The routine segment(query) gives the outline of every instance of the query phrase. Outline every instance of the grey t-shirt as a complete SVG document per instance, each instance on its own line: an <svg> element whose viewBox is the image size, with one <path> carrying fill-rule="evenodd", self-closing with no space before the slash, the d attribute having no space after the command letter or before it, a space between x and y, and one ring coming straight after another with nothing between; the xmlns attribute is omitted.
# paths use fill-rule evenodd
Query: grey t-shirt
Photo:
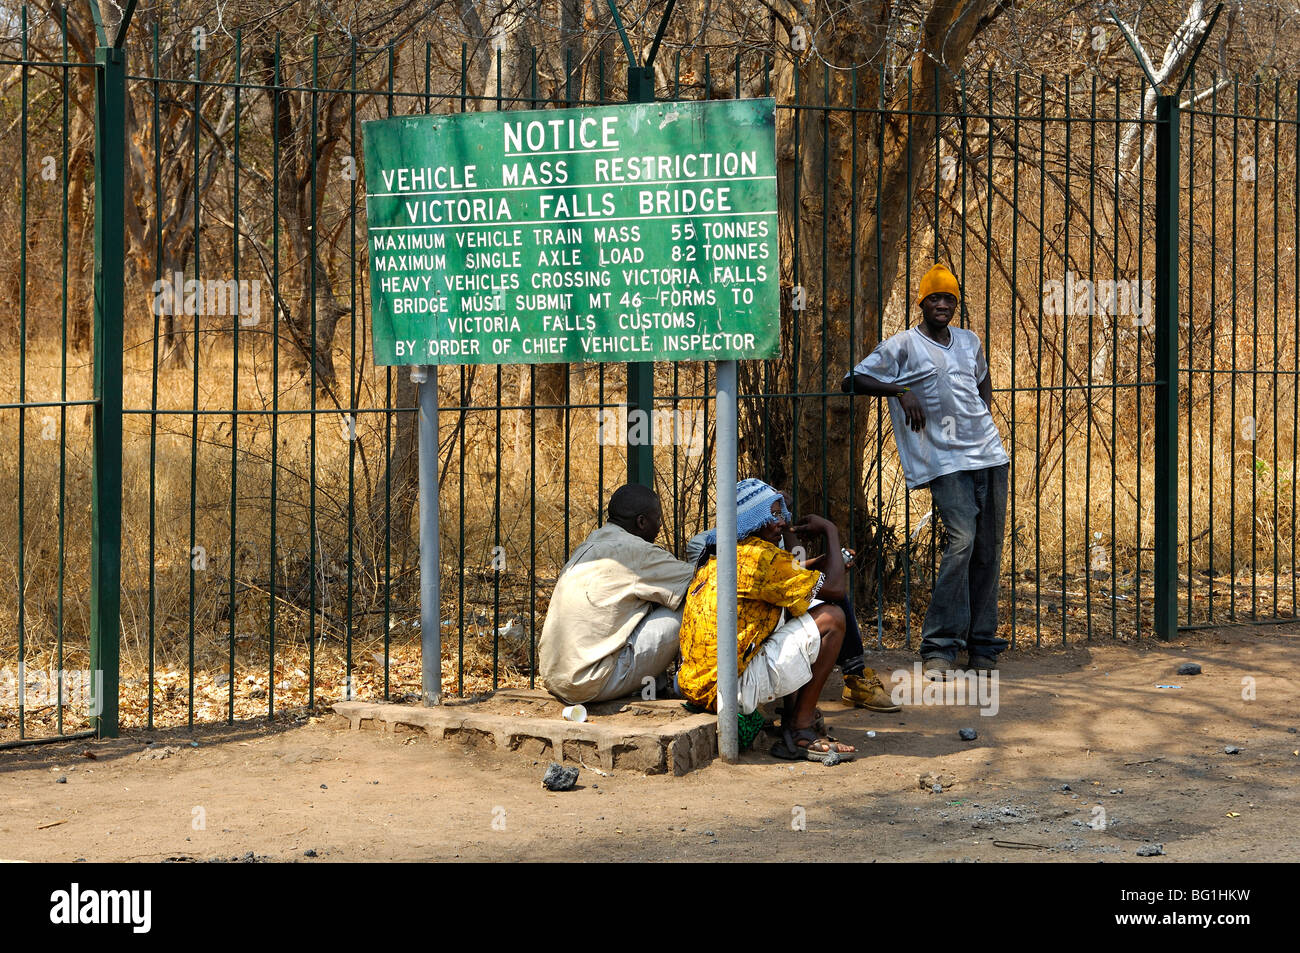
<svg viewBox="0 0 1300 953"><path fill-rule="evenodd" d="M991 414L979 394L978 386L989 373L978 335L968 330L950 327L950 344L945 348L913 326L882 341L852 372L871 376L882 382L909 387L920 401L927 421L921 432L911 431L898 398L888 398L889 411L908 488L917 489L946 474L1001 465L1010 462Z"/></svg>

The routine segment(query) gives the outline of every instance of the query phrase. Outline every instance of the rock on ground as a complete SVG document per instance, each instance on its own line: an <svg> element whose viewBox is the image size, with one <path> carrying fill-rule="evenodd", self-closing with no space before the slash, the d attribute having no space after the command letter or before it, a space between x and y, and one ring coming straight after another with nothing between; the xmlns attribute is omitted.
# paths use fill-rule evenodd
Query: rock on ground
<svg viewBox="0 0 1300 953"><path fill-rule="evenodd" d="M572 789L576 783L579 773L579 769L575 767L565 767L555 762L550 762L542 780L542 785L550 791L564 791Z"/></svg>

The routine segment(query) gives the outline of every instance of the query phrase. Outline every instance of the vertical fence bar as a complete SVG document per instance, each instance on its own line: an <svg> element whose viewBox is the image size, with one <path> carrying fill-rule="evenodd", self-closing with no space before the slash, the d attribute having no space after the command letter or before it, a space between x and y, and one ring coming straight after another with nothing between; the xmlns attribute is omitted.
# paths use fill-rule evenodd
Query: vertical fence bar
<svg viewBox="0 0 1300 953"><path fill-rule="evenodd" d="M1237 603L1237 464L1236 443L1240 425L1237 408L1238 334L1237 310L1238 306L1238 234L1239 217L1238 186L1241 167L1239 149L1240 106L1239 83L1234 77L1232 113L1232 153L1231 228L1230 232L1231 248L1230 314L1231 322L1229 388L1230 392L1229 439L1229 525L1228 529L1229 549L1228 571L1230 578L1228 605L1229 621L1237 621L1236 609Z"/></svg>
<svg viewBox="0 0 1300 953"><path fill-rule="evenodd" d="M1016 389L1017 337L1014 332L1011 336L1009 393L1010 413L1009 432L1011 436L1012 448L1010 453L1008 515L1011 528L1011 648L1017 647L1017 625L1019 610L1017 593L1019 528L1017 522L1017 462L1019 455L1016 444L1017 426L1017 393ZM1012 219L1010 276L1009 281L1011 300L1015 302L1018 274L1018 250L1020 187L1020 74L1014 76L1012 104L1012 184L1010 208ZM989 158L992 163L992 145ZM1013 310L1013 331L1015 311Z"/></svg>
<svg viewBox="0 0 1300 953"><path fill-rule="evenodd" d="M240 327L244 317L237 307L232 329L230 443L231 484L229 509L228 614L227 664L228 723L233 724L235 719L236 651L236 633L238 613L236 572L239 458L238 454L239 432L239 385ZM237 30L235 40L234 86L232 91L234 114L232 166L232 201L233 213L231 217L232 273L237 289L240 281L240 234L239 230L240 176L240 134L242 31Z"/></svg>
<svg viewBox="0 0 1300 953"><path fill-rule="evenodd" d="M850 184L849 261L850 277L848 299L848 326L850 362L857 362L857 295L859 267L858 236L859 184L858 163L858 68L855 64L850 74L850 101L856 109L850 114ZM857 520L856 507L860 494L858 468L861 461L860 445L857 439L857 412L859 400L851 393L848 398L848 435L854 450L850 453L848 485L850 489L847 518L848 548L855 551L860 545L856 531ZM855 576L849 575L849 592L853 593ZM861 603L860 599L854 606L854 613Z"/></svg>
<svg viewBox="0 0 1300 953"><path fill-rule="evenodd" d="M1278 211L1279 207L1279 166L1278 140L1280 125L1280 81L1275 80L1274 91L1274 104L1272 120L1273 172L1271 211L1273 256L1271 278L1273 297L1272 305L1273 353L1271 377L1272 405L1273 415L1271 437L1273 456L1270 493L1273 505L1272 522L1272 550L1273 560L1271 582L1273 593L1273 619L1278 618L1279 568L1279 550L1280 546L1278 500L1278 420L1280 355L1279 348L1279 240Z"/></svg>
<svg viewBox="0 0 1300 953"><path fill-rule="evenodd" d="M876 605L877 647L883 648L885 588L885 557L883 541L884 506L882 468L884 445L884 414L879 401L874 401L874 417L876 425L874 458L873 462L876 475L875 517L876 557ZM873 254L875 262L874 310L876 321L874 341L878 342L884 339L883 324L884 303L883 284L883 237L881 217L877 214L874 218ZM881 208L883 184L883 163L877 161L874 188L874 208ZM877 115L875 144L878 156L883 153L885 123L883 115ZM885 79L884 66L881 65L877 79L881 92L878 107L883 105L883 92Z"/></svg>
<svg viewBox="0 0 1300 953"><path fill-rule="evenodd" d="M1251 530L1250 565L1250 619L1257 619L1258 521L1257 517L1259 472L1259 409L1258 405L1259 373L1259 180L1260 153L1259 84L1257 78L1253 85L1252 123L1253 133L1251 157L1254 165L1254 173L1250 182L1251 204L1251 321L1250 326L1251 356L1250 469L1251 488L1250 495Z"/></svg>
<svg viewBox="0 0 1300 953"><path fill-rule="evenodd" d="M1207 594L1207 622L1212 622L1214 615L1215 538L1214 533L1215 489L1215 462L1214 443L1217 396L1215 388L1217 363L1218 307L1217 276L1218 142L1217 77L1212 77L1209 140L1210 219L1209 236L1209 302L1210 322L1208 375L1207 388L1210 395L1208 420L1209 448L1207 472L1207 523L1208 543L1207 570L1209 583Z"/></svg>
<svg viewBox="0 0 1300 953"><path fill-rule="evenodd" d="M320 539L317 518L317 467L318 453L317 406L320 364L318 326L318 291L317 284L319 264L318 232L319 220L318 196L319 122L319 36L313 36L310 106L310 134L306 136L311 193L309 206L310 222L309 258L310 362L308 465L308 490L309 613L308 634L308 706L315 707L316 653L316 637L318 617L317 589L318 585L317 558ZM320 625L323 640L327 625L324 614L324 603L329 594L322 577L320 588ZM327 557L320 551L322 573L328 566Z"/></svg>
<svg viewBox="0 0 1300 953"><path fill-rule="evenodd" d="M1142 620L1143 512L1143 457L1140 440L1135 450L1134 535L1133 606L1136 639L1141 640ZM1146 150L1144 145L1138 152L1136 169L1138 194L1137 211L1138 226L1134 237L1137 253L1137 271L1140 276L1144 271L1144 237L1147 230L1144 226L1146 174ZM1134 387L1137 432L1140 437L1144 428L1142 367L1143 325L1139 320L1134 329L1136 356ZM1145 142L1147 124L1146 99L1144 95L1140 102L1138 127L1142 142ZM1152 371L1159 379L1159 364Z"/></svg>
<svg viewBox="0 0 1300 953"><path fill-rule="evenodd" d="M1038 295L1036 322L1036 350L1034 356L1034 407L1035 411L1034 478L1034 559L1035 647L1042 647L1042 544L1043 398L1044 388L1043 365L1043 347L1044 343L1042 295ZM1045 238L1046 226L1046 148L1047 144L1046 99L1047 80L1045 75L1040 77L1039 111L1038 172L1038 288L1044 287ZM1062 589L1066 584L1062 578Z"/></svg>
<svg viewBox="0 0 1300 953"><path fill-rule="evenodd" d="M494 434L494 458L496 462L494 469L493 542L492 578L493 582L492 637L492 690L499 688L500 562L494 556L501 551L501 466L502 444L501 438L503 377L501 364L494 367L496 400ZM566 394L565 421L565 485L564 500L570 500L569 485L569 399ZM498 50L496 56L496 111L500 112L503 107L502 68L502 52ZM436 431L433 454L436 462ZM436 382L436 366L432 371ZM570 63L566 54L566 67Z"/></svg>
<svg viewBox="0 0 1300 953"><path fill-rule="evenodd" d="M1112 639L1118 636L1117 498L1118 466L1113 458L1110 467L1110 557L1109 561L1111 576L1110 608ZM1112 448L1117 448L1118 420L1118 379L1119 321L1113 319L1110 323L1110 415L1111 421L1110 444ZM1117 120L1113 140L1112 221L1120 222L1120 188L1121 184L1120 159L1120 125ZM1119 282L1119 270L1120 228L1112 229L1111 265L1112 281ZM1118 121L1121 114L1121 81L1116 77L1114 115Z"/></svg>
<svg viewBox="0 0 1300 953"><path fill-rule="evenodd" d="M20 233L18 307L18 379L17 462L17 567L18 687L17 691L19 738L24 738L26 729L26 632L27 628L26 603L27 582L25 568L26 543L25 522L26 431L27 373L27 292L28 206L29 97L28 34L27 6L21 10L20 26L22 37L21 47L20 158Z"/></svg>
<svg viewBox="0 0 1300 953"><path fill-rule="evenodd" d="M149 516L148 581L148 638L147 729L154 729L155 706L157 609L158 604L157 569L157 480L150 480L148 507ZM162 220L162 195L160 111L161 94L159 81L161 77L159 23L152 23L152 53L153 79L150 86L152 123L154 215L158 221ZM150 390L149 443L149 473L156 473L158 442L158 396L161 326L161 308L153 308L153 333ZM163 259L162 228L155 228L155 281L162 279Z"/></svg>
<svg viewBox="0 0 1300 953"><path fill-rule="evenodd" d="M1296 469L1300 459L1300 381L1300 333L1293 333L1292 340L1293 357L1292 386L1293 399L1292 403L1291 520L1291 532L1290 543L1291 563L1292 617L1300 615L1297 569L1296 534L1297 524L1297 492ZM1300 327L1300 162L1294 162L1295 182L1291 197L1292 208L1293 290L1292 318L1294 327ZM1293 129L1300 130L1300 83L1297 83L1295 100L1296 118L1293 122Z"/></svg>
<svg viewBox="0 0 1300 953"><path fill-rule="evenodd" d="M1155 485L1153 494L1155 510L1154 622L1157 639L1168 641L1175 635L1177 624L1177 562L1178 342L1179 132L1180 113L1177 96L1158 95L1156 105L1156 199L1155 358L1156 396Z"/></svg>
<svg viewBox="0 0 1300 953"><path fill-rule="evenodd" d="M536 580L537 555L537 366L531 363L528 367L529 389L529 575L529 580ZM529 643L529 689L536 688L537 662L536 654L537 640L536 613L538 587L534 581L529 587L529 611L527 628ZM541 104L539 84L537 48L533 47L531 51L530 92L530 108L537 109ZM603 491L603 475L604 447L602 442L598 449L598 488ZM598 414L604 414L604 363L600 367L599 388L600 394ZM601 73L597 96L598 100L603 90L603 61L597 66ZM460 482L464 482L462 472Z"/></svg>
<svg viewBox="0 0 1300 953"><path fill-rule="evenodd" d="M1061 422L1060 439L1061 480L1060 513L1060 567L1061 589L1060 612L1062 646L1068 643L1067 580L1068 529L1067 522L1067 473L1069 434L1069 332L1070 318L1068 307L1060 319L1060 376L1061 385L1060 396ZM1067 272L1071 268L1070 249L1070 226L1072 205L1071 184L1071 101L1070 97L1071 79L1064 80L1064 113L1063 117L1064 143L1063 171L1064 237L1062 262Z"/></svg>
<svg viewBox="0 0 1300 953"><path fill-rule="evenodd" d="M1084 593L1087 641L1092 640L1092 591L1094 542L1091 525L1092 485L1092 439L1094 423L1093 383L1094 379L1094 329L1096 308L1089 313L1086 354L1088 363L1088 370L1085 394L1086 404L1085 445L1084 538ZM1097 221L1096 187L1097 163L1097 79L1094 75L1091 82L1089 136L1088 255L1088 271L1090 279L1095 281Z"/></svg>
<svg viewBox="0 0 1300 953"><path fill-rule="evenodd" d="M57 635L57 666L59 674L59 704L57 708L57 730L60 735L64 733L63 704L65 618L67 459L67 416L69 284L69 180L68 165L69 155L70 73L66 64L61 71L62 82L60 158L62 206L61 214L60 379L59 443L58 539L56 631ZM62 60L68 62L67 6L61 12Z"/></svg>
<svg viewBox="0 0 1300 953"><path fill-rule="evenodd" d="M995 146L998 140L998 135L995 129L995 94L992 68L987 75L987 153L985 159L985 188L986 198L984 282L983 294L984 312L983 345L987 354L991 346L992 296L992 240L996 194L993 175L995 160ZM1005 598L1006 588L999 586L999 618L1005 618L1007 614L1000 607ZM1015 608L1013 599L1009 615L1014 625ZM1009 483L1008 493L1014 494L1014 485ZM1015 394L1011 393L1008 399L1014 404ZM996 388L992 396L997 401Z"/></svg>
<svg viewBox="0 0 1300 953"><path fill-rule="evenodd" d="M1187 546L1186 563L1187 582L1186 593L1186 624L1192 624L1193 593L1192 582L1194 576L1193 545L1195 521L1193 503L1196 475L1192 463L1194 457L1192 408L1194 404L1195 380L1194 345L1196 336L1189 332L1186 353L1187 381L1186 510L1185 518ZM1196 162L1196 112L1193 108L1189 113L1188 189L1187 194L1190 224L1196 204L1195 180ZM1193 314L1195 283L1195 227L1189 227L1187 241L1188 283L1187 308L1189 316ZM1194 76L1190 85L1195 89Z"/></svg>
<svg viewBox="0 0 1300 953"><path fill-rule="evenodd" d="M117 737L119 729L118 708L121 537L122 439L123 278L125 262L123 226L124 210L126 55L123 49L96 48L94 335L94 404L90 622L90 665L95 692L92 702L92 725L101 737Z"/></svg>
<svg viewBox="0 0 1300 953"><path fill-rule="evenodd" d="M795 68L793 75L793 110L791 116L793 131L793 156L791 180L791 208L795 210L791 217L792 244L790 253L792 277L792 287L803 287L802 252L802 215L798 212L803 208L802 189L802 125L803 121L801 71ZM792 309L791 319L789 392L792 396L790 403L791 415L790 459L791 463L791 492L795 507L795 512L799 512L800 480L799 467L793 463L799 459L799 422L801 403L798 397L802 340L802 311L796 312Z"/></svg>
<svg viewBox="0 0 1300 953"><path fill-rule="evenodd" d="M349 175L348 236L349 314L349 359L348 414L343 426L348 445L347 501L346 626L346 661L345 700L355 698L353 668L353 640L356 623L354 612L356 513L356 462L358 446L358 403L361 383L357 368L357 300L358 288L356 235L357 186L359 175ZM355 165L357 150L357 46L353 36L349 52L349 116L348 149ZM383 662L383 697L387 699L390 686L390 635L385 631ZM428 49L426 44L426 113L428 109L427 86Z"/></svg>
<svg viewBox="0 0 1300 953"><path fill-rule="evenodd" d="M193 729L194 719L196 646L195 639L196 572L201 565L206 571L206 555L199 559L196 551L197 513L196 497L199 420L200 334L201 309L196 306L193 327L192 377L190 433L189 522L188 550L186 557L189 562L187 636L188 640L187 675L187 727ZM194 281L201 281L201 248L202 198L200 190L200 129L202 80L200 47L193 49L194 80L192 91L193 195L194 209L192 229L193 239Z"/></svg>
<svg viewBox="0 0 1300 953"><path fill-rule="evenodd" d="M907 79L906 116L906 154L905 219L908 225L903 234L904 292L903 326L907 328L912 318L911 280L912 270L912 231L914 166L913 157L913 123L914 117L912 72L906 74ZM912 646L912 548L913 540L911 516L911 494L905 490L903 494L903 528L904 622L905 644L909 650ZM801 208L800 204L796 202L796 208Z"/></svg>
<svg viewBox="0 0 1300 953"><path fill-rule="evenodd" d="M821 242L820 295L820 350L819 361L821 372L818 388L820 392L820 440L821 472L820 476L821 516L831 518L830 502L826 490L830 483L827 422L829 409L827 396L828 384L827 337L828 326L826 303L828 299L829 284L828 267L829 250L828 229L823 218ZM832 149L832 133L830 101L831 77L829 64L823 64L823 101L821 143L822 209L831 210L830 171L830 153ZM936 210L936 244L937 240L937 214ZM852 441L851 430L847 439ZM936 187L936 206L938 191Z"/></svg>
<svg viewBox="0 0 1300 953"><path fill-rule="evenodd" d="M279 478L280 328L280 177L281 173L280 130L283 93L282 85L280 35L276 33L273 53L271 123L277 134L272 136L272 163L271 186L272 191L271 238L272 332L271 344L272 360L271 460L269 516L268 651L267 674L267 718L275 718L275 678L276 634L279 594L277 590L278 556L277 522Z"/></svg>

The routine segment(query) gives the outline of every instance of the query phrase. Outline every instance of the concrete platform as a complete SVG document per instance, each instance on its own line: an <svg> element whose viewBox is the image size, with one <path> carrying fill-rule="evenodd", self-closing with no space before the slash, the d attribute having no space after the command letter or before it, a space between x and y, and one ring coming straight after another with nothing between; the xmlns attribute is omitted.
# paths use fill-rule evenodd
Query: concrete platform
<svg viewBox="0 0 1300 953"><path fill-rule="evenodd" d="M422 735L435 743L450 743L612 771L682 775L707 764L717 756L716 715L685 712L680 701L662 700L647 701L634 697L588 706L589 718L585 723L568 722L560 716L561 704L541 690L512 689L499 691L483 700L450 702L439 707L384 703L340 702L332 705L334 727Z"/></svg>

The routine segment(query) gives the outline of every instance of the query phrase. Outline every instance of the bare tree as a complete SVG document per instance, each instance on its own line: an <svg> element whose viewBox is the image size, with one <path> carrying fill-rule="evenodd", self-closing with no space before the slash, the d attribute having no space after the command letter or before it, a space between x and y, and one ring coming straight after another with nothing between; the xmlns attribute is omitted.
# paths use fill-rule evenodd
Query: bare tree
<svg viewBox="0 0 1300 953"><path fill-rule="evenodd" d="M1177 80L1210 26L1212 11L1203 0L1190 0L1185 17L1174 31L1167 44L1159 67L1155 66L1140 38L1135 38L1136 52L1140 59L1143 69L1153 77L1158 87L1172 80ZM1218 63L1223 72L1227 72L1225 56L1241 6L1240 1L1228 5L1225 25L1221 28L1218 43ZM1120 162L1132 171L1136 166L1134 149L1143 124L1136 121L1127 127L1120 145ZM1148 86L1144 94L1139 116L1154 116L1158 88ZM1226 80L1221 81L1188 100L1187 106L1193 105L1207 98L1228 84ZM1154 147L1154 130L1148 126L1144 141L1143 153L1149 158ZM1127 23L1124 28L1132 32Z"/></svg>

